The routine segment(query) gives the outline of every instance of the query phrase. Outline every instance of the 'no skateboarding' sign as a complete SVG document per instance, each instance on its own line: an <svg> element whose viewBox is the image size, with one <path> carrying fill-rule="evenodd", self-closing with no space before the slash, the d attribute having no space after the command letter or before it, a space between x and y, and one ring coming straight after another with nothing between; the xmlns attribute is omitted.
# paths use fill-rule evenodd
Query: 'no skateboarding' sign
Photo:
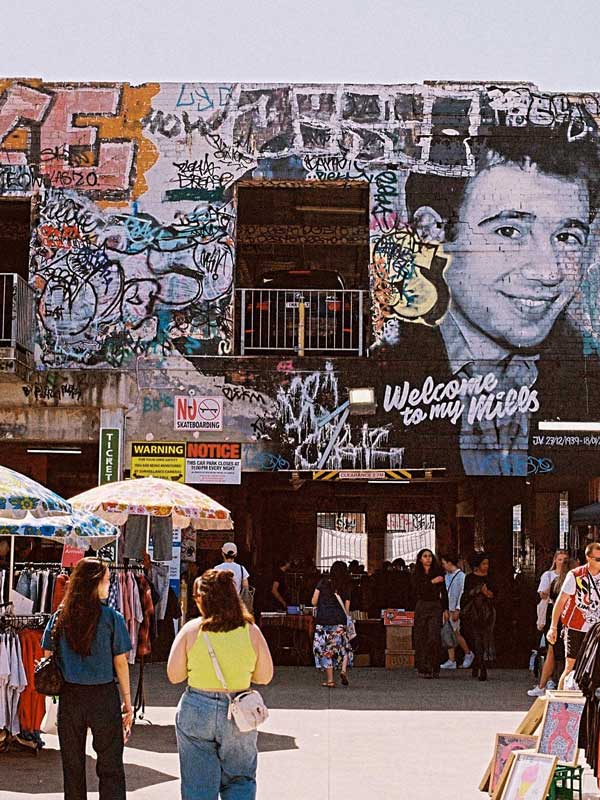
<svg viewBox="0 0 600 800"><path fill-rule="evenodd" d="M210 396L196 397L186 395L175 397L174 412L174 430L223 431L223 396Z"/></svg>

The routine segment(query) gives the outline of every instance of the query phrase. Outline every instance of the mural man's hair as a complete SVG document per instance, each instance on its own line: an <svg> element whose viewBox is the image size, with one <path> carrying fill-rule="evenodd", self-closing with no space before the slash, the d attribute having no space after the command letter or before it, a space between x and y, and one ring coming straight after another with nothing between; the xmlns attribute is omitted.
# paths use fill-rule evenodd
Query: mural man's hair
<svg viewBox="0 0 600 800"><path fill-rule="evenodd" d="M469 138L468 142L473 158L475 175L497 164L508 163L524 166L529 163L535 164L542 173L572 179L581 177L588 185L590 201L590 220L594 217L600 203L600 134L595 121L582 106L581 115L586 127L573 139L572 123L567 121L547 127L530 124L518 127L484 126L478 136ZM454 227L459 220L459 213L469 177L455 178L429 174L411 173L406 184L406 202L410 220L419 207L431 206L446 220L446 239L452 241L455 233Z"/></svg>

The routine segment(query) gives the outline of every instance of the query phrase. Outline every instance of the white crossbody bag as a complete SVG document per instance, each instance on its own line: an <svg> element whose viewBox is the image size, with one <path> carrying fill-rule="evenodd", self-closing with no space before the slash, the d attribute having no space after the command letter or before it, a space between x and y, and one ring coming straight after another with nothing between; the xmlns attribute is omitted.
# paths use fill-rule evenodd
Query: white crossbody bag
<svg viewBox="0 0 600 800"><path fill-rule="evenodd" d="M268 709L260 693L252 688L233 697L229 696L230 702L228 712L228 719L232 718L241 732L248 732L256 729L266 721L269 715ZM212 661L216 676L225 691L229 692L224 676L208 635L205 631L203 635Z"/></svg>

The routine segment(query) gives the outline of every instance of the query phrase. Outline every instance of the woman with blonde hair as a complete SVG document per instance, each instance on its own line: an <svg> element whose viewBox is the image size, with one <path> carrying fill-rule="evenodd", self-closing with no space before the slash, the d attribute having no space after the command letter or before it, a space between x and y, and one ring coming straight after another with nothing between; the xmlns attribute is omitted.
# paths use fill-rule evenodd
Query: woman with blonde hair
<svg viewBox="0 0 600 800"><path fill-rule="evenodd" d="M110 583L108 567L96 558L83 558L75 567L69 579L63 603L49 621L41 642L47 656L54 650L66 685L59 698L57 725L63 771L65 800L84 800L87 796L85 760L87 730L91 729L93 737L92 743L97 755L96 771L99 779L99 800L126 800L126 788L123 761L123 747L133 721L127 656L132 646L123 615L107 605ZM121 706L115 676L121 692Z"/></svg>
<svg viewBox="0 0 600 800"><path fill-rule="evenodd" d="M213 570L206 571L194 584L194 597L201 616L186 623L178 634L172 646L167 665L168 678L173 684L187 680L187 688L179 701L176 717L176 730L180 764L182 800L252 800L256 797L257 731L241 732L229 714L230 696L247 691L251 683L268 684L273 676L273 663L267 643L238 595L233 572ZM212 649L224 677L225 689L215 671L209 645Z"/></svg>
<svg viewBox="0 0 600 800"><path fill-rule="evenodd" d="M528 691L528 695L532 697L544 696L554 673L556 661L564 661L565 657L564 645L562 636L558 635L555 645L547 641L547 634L551 624L553 606L561 592L562 586L570 570L575 566L575 562L571 561L568 556L560 561L558 575L552 582L549 589L549 602L544 633L546 637L547 651L539 682L534 688ZM557 553L565 551L557 551Z"/></svg>
<svg viewBox="0 0 600 800"><path fill-rule="evenodd" d="M562 549L557 549L554 554L552 563L549 569L544 572L541 576L537 591L541 601L548 601L550 596L550 590L552 582L557 578L561 570L561 566L567 561L569 561L569 555L567 551Z"/></svg>

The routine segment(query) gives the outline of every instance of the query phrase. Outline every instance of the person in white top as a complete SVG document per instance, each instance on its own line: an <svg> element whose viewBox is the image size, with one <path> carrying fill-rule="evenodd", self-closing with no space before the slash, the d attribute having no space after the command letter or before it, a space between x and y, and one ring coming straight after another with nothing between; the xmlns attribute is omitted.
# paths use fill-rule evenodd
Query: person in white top
<svg viewBox="0 0 600 800"><path fill-rule="evenodd" d="M540 599L537 605L537 629L541 632L546 631L548 624L548 618L551 611L552 600L550 596L550 593L553 582L558 578L562 570L562 566L567 562L569 555L567 551L558 549L555 552L552 563L549 569L542 573L537 591ZM538 696L544 696L545 692L545 688L554 689L555 687L554 681L549 680L541 687L542 681L540 677L540 683L528 691L528 695L533 697ZM546 661L554 664L554 660L549 649Z"/></svg>
<svg viewBox="0 0 600 800"><path fill-rule="evenodd" d="M537 592L541 600L548 600L550 595L550 589L553 582L558 576L561 570L561 566L568 558L568 552L564 550L556 550L550 569L545 571L541 576ZM544 618L543 628L547 622Z"/></svg>
<svg viewBox="0 0 600 800"><path fill-rule="evenodd" d="M463 592L465 577L464 571L457 566L458 557L448 554L441 557L441 564L445 571L445 582L448 595L449 605L448 611L444 613L444 622L449 621L454 631L457 643L465 653L462 668L467 669L473 665L474 656L460 631L460 602ZM448 660L442 664L440 668L446 670L453 670L457 668L455 653L455 648L448 648Z"/></svg>
<svg viewBox="0 0 600 800"><path fill-rule="evenodd" d="M227 570L233 573L236 587L239 595L245 589L249 589L249 574L245 567L236 563L235 559L237 555L237 546L232 542L228 542L222 546L222 553L224 561L213 568L216 570Z"/></svg>

